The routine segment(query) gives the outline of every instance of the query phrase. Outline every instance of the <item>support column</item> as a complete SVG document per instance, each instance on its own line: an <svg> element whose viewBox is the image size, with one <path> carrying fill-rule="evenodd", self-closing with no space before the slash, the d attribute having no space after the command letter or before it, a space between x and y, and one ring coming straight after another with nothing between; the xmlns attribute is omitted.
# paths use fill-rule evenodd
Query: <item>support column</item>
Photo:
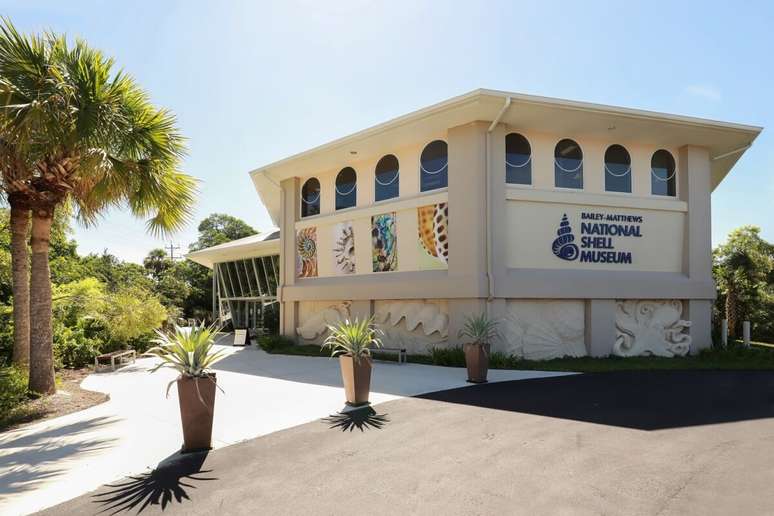
<svg viewBox="0 0 774 516"><path fill-rule="evenodd" d="M296 338L297 317L297 302L286 302L283 298L284 287L293 285L295 281L295 225L300 209L300 195L298 178L291 178L281 182L280 201L280 260L281 258L277 294L280 305L280 333L290 338Z"/></svg>
<svg viewBox="0 0 774 516"><path fill-rule="evenodd" d="M478 314L486 310L486 229L485 221L486 157L486 141L485 136L488 125L484 122L475 122L451 128L447 132L449 155L448 182L449 226L448 230L450 247L448 270L448 282L464 278L473 285L468 298L448 300L449 323L448 330L448 341L451 346L461 345L463 341L458 338L458 332L463 326L467 317Z"/></svg>
<svg viewBox="0 0 774 516"><path fill-rule="evenodd" d="M585 341L588 354L593 357L605 357L612 354L613 345L616 337L615 318L616 304L615 300L609 299L590 299L585 301Z"/></svg>
<svg viewBox="0 0 774 516"><path fill-rule="evenodd" d="M683 256L683 273L691 279L713 285L712 269L711 220L711 175L709 151L704 147L686 146L679 149L678 184L679 198L688 203L688 211L685 218ZM686 316L692 323L688 333L692 336L691 353L694 354L711 346L711 304L714 299L687 299L685 308Z"/></svg>

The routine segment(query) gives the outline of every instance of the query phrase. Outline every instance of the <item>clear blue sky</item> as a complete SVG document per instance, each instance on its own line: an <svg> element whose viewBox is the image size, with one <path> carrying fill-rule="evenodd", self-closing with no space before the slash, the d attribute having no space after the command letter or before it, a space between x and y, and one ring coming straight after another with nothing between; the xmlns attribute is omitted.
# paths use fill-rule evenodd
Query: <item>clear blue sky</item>
<svg viewBox="0 0 774 516"><path fill-rule="evenodd" d="M480 87L581 100L761 125L767 128L713 195L713 241L717 245L732 228L745 224L760 225L767 240L774 241L774 119L772 63L774 4L763 2L586 2L356 1L290 0L271 2L159 1L53 1L5 0L1 11L25 31L52 30L82 37L111 55L150 92L155 103L173 109L191 148L184 170L202 180L196 221L215 211L239 216L260 230L272 224L249 181L248 170L419 108ZM96 229L75 229L80 253L107 251L137 262L151 249L169 243L146 236L143 223L119 212L110 212ZM184 248L196 237L196 223L170 240Z"/></svg>

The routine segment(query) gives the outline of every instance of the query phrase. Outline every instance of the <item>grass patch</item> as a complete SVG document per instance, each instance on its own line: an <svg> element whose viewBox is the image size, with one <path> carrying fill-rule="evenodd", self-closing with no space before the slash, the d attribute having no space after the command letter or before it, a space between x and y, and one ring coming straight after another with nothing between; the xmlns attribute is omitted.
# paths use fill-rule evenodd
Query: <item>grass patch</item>
<svg viewBox="0 0 774 516"><path fill-rule="evenodd" d="M617 357L595 358L590 357L566 358L538 361L526 360L496 352L490 354L490 368L571 372L602 372L648 370L774 370L774 345L753 345L750 349L736 343L731 343L727 349L714 348L705 350L697 355L670 358L654 357L633 357L627 358ZM459 347L443 348L432 349L428 355L408 355L408 362L453 367L465 367L463 350ZM304 356L328 356L328 353L316 345L295 345L292 340L282 337L273 337L273 344L265 346L259 343L268 353ZM395 355L375 352L373 358L394 361Z"/></svg>

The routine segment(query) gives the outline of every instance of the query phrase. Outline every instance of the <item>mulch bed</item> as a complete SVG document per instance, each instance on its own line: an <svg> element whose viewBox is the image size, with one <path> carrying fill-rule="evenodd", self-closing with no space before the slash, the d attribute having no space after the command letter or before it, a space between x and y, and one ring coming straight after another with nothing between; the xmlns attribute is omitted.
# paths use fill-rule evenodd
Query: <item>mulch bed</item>
<svg viewBox="0 0 774 516"><path fill-rule="evenodd" d="M12 414L0 422L0 431L9 430L23 424L44 419L50 419L95 406L108 400L110 395L103 393L81 389L80 384L84 378L93 372L91 368L81 369L64 369L57 371L56 376L57 391L54 395L41 397L37 399L32 399L13 410Z"/></svg>

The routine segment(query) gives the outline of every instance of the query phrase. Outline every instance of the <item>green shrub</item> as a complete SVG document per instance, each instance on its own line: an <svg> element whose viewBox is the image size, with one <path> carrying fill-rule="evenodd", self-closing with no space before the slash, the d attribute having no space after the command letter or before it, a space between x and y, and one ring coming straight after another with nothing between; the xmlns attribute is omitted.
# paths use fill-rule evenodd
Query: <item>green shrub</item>
<svg viewBox="0 0 774 516"><path fill-rule="evenodd" d="M13 323L11 313L11 307L0 305L0 364L4 363L10 363L13 351Z"/></svg>
<svg viewBox="0 0 774 516"><path fill-rule="evenodd" d="M509 368L514 361L514 357L501 352L490 352L489 357L489 367L493 369L504 369Z"/></svg>
<svg viewBox="0 0 774 516"><path fill-rule="evenodd" d="M430 354L433 365L456 367L465 367L465 359L462 347L434 347L430 349Z"/></svg>
<svg viewBox="0 0 774 516"><path fill-rule="evenodd" d="M282 335L266 335L258 338L258 344L260 348L269 353L279 352L285 350L290 347L295 346L295 342L291 339Z"/></svg>
<svg viewBox="0 0 774 516"><path fill-rule="evenodd" d="M167 310L153 294L146 290L137 287L123 289L108 296L104 317L110 333L110 347L118 346L118 348L126 347L132 339L136 339L152 333L161 327L162 323L166 321L168 316Z"/></svg>
<svg viewBox="0 0 774 516"><path fill-rule="evenodd" d="M61 325L57 325L54 334L54 342L53 349L54 353L55 367L80 368L92 363L95 357L100 351L100 342L85 335L84 329L79 327L71 328Z"/></svg>
<svg viewBox="0 0 774 516"><path fill-rule="evenodd" d="M26 400L28 392L27 385L27 371L21 368L12 367L0 367L0 422L17 406Z"/></svg>

